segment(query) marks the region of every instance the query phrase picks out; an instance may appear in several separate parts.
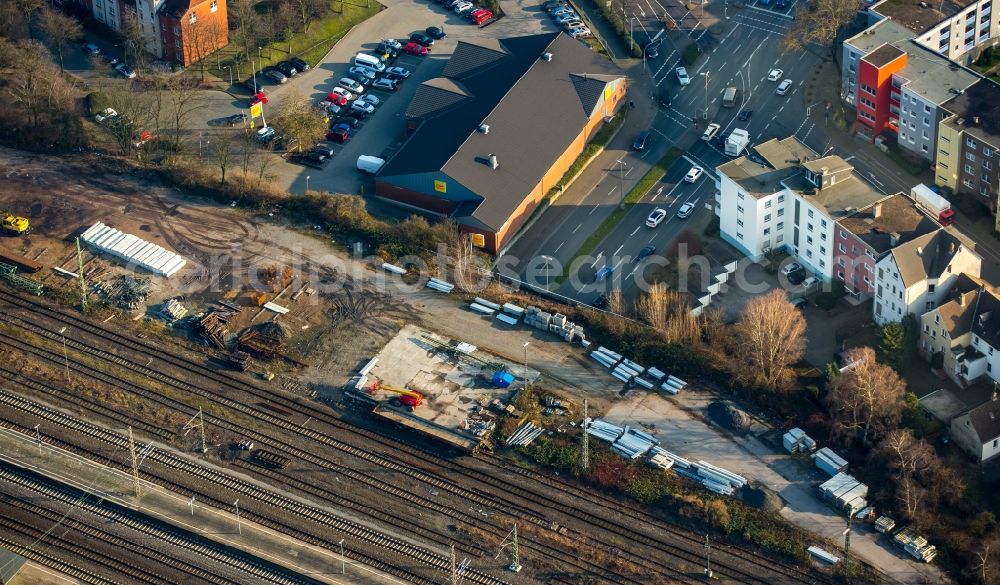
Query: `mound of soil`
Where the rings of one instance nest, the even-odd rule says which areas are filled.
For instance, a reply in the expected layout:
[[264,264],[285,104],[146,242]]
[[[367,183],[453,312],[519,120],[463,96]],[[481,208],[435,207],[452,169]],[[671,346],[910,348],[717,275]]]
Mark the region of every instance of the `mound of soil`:
[[742,491],[742,500],[747,504],[758,509],[770,512],[777,512],[781,510],[785,504],[777,493],[770,489],[764,486],[755,484],[745,486]]
[[749,416],[734,405],[728,402],[718,401],[710,404],[707,408],[708,416],[717,424],[729,430],[740,433],[745,433],[750,429],[751,420]]

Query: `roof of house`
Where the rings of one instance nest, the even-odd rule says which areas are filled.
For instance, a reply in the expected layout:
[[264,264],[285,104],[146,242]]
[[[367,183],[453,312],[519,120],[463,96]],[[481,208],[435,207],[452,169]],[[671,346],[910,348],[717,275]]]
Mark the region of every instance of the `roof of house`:
[[158,12],[162,14],[167,14],[175,16],[182,16],[188,12],[191,9],[210,0],[166,0],[163,5],[159,8]]
[[802,167],[815,173],[825,173],[823,172],[835,173],[846,170],[854,169],[846,160],[839,156],[835,155],[831,155],[820,158],[802,161]]
[[905,88],[935,104],[940,105],[958,95],[977,82],[982,77],[974,72],[961,66],[942,55],[923,46],[912,39],[896,44],[907,53],[907,64],[896,74],[908,80]]
[[854,234],[877,254],[888,252],[893,246],[893,239],[896,239],[895,246],[905,243],[917,236],[923,235],[937,229],[939,225],[922,212],[912,201],[901,193],[896,193],[860,209],[856,212],[838,220],[840,226]]
[[913,239],[892,249],[892,255],[904,284],[908,288],[914,284],[926,279],[938,279],[954,257],[963,247],[971,253],[977,254],[952,232],[946,229],[942,228]]
[[863,60],[868,62],[877,67],[882,67],[906,54],[904,51],[889,43],[885,43],[879,47],[863,56]]
[[964,9],[976,3],[979,0],[883,0],[868,9],[882,15],[906,27],[914,33],[920,34],[950,18]]
[[897,23],[893,20],[886,18],[877,22],[858,34],[846,40],[845,44],[851,45],[864,55],[876,49],[886,43],[894,43],[912,38],[914,33],[909,29]]
[[994,348],[1000,349],[1000,296],[990,290],[984,290],[979,296],[972,323],[972,329],[973,333]]
[[984,444],[1000,436],[1000,400],[992,399],[969,410],[966,414],[969,418],[971,424],[981,442]]
[[784,181],[785,186],[794,191],[816,208],[824,210],[829,217],[835,220],[855,213],[857,209],[867,207],[885,196],[856,174],[852,172],[845,178],[832,185],[818,190],[802,171],[790,177]]
[[940,316],[942,325],[947,329],[951,338],[954,339],[971,331],[972,318],[975,313],[978,298],[987,284],[977,277],[964,273],[958,276],[949,293],[949,300],[936,309]]
[[718,171],[737,183],[750,194],[755,197],[767,196],[783,189],[782,181],[801,171],[798,164],[816,153],[792,136],[782,139],[775,138],[753,147],[763,161],[753,160],[747,156],[741,156],[718,167]]
[[951,127],[964,132],[996,147],[1000,148],[1000,85],[989,79],[982,79],[968,88],[960,95],[954,97],[943,104],[943,108],[956,117],[945,122]]
[[[499,230],[581,131],[602,104],[606,85],[625,77],[614,64],[564,33],[548,33],[478,42],[460,41],[443,72],[445,77],[422,83],[407,111],[408,118],[417,120],[418,127],[378,175],[378,181],[393,182],[393,177],[440,172],[478,196],[476,200],[466,200],[454,215],[467,216],[485,226]],[[483,161],[493,154],[499,163],[494,170]],[[551,60],[542,59],[542,53],[552,53]],[[446,198],[450,195],[431,192],[427,194]],[[487,133],[478,130],[483,124],[490,127]]]

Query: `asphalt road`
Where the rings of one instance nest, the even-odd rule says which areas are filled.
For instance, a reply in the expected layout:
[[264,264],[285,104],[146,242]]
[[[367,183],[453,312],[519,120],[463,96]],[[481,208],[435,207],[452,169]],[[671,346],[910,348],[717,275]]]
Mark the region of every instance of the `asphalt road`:
[[[807,117],[802,84],[819,59],[810,53],[784,54],[777,45],[790,21],[782,15],[747,8],[731,14],[724,33],[714,40],[714,50],[688,70],[692,83],[681,87],[674,72],[680,61],[680,52],[666,38],[661,45],[661,58],[646,61],[643,71],[660,91],[666,91],[673,97],[671,107],[659,109],[653,124],[654,142],[643,151],[622,152],[621,163],[608,165],[600,182],[582,197],[568,193],[543,215],[510,250],[499,266],[538,286],[547,287],[574,257],[582,244],[617,206],[623,191],[627,193],[672,144],[685,151],[685,156],[677,161],[594,250],[592,255],[578,259],[556,292],[589,303],[612,288],[619,288],[627,298],[643,288],[641,267],[663,262],[667,247],[684,228],[686,221],[675,217],[677,209],[686,201],[697,204],[693,216],[712,212],[704,205],[716,192],[715,166],[730,160],[712,144],[699,139],[706,125],[703,119],[694,125],[693,117],[703,118],[707,107],[709,121],[721,125],[720,137],[737,127],[749,130],[752,145],[777,137],[797,135],[822,153],[825,140]],[[784,70],[784,77],[794,80],[794,90],[785,97],[775,94],[777,83],[766,80],[770,70],[776,67]],[[668,211],[668,219],[655,229],[644,227],[646,217],[658,206]],[[740,104],[732,108],[722,108],[720,99],[726,87],[738,87]],[[682,178],[695,163],[706,171],[696,184],[685,183]],[[633,258],[646,245],[656,246],[657,254],[637,264]],[[613,277],[595,283],[593,275],[604,266],[614,267]],[[755,110],[749,121],[740,122],[736,119],[742,108]],[[633,91],[632,99],[653,99]]]

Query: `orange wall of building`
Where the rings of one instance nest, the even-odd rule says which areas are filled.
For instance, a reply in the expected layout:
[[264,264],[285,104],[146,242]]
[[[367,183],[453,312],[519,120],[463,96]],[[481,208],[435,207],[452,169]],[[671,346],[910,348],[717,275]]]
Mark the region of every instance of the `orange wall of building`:
[[[163,35],[164,59],[180,62],[185,67],[198,60],[203,59],[228,44],[227,6],[225,0],[217,0],[216,11],[211,11],[212,0],[205,0],[192,8],[178,18],[167,16],[161,17],[161,34]],[[180,47],[177,46],[177,36],[174,32],[179,29]],[[190,18],[193,12],[196,16],[196,22],[192,24]]]

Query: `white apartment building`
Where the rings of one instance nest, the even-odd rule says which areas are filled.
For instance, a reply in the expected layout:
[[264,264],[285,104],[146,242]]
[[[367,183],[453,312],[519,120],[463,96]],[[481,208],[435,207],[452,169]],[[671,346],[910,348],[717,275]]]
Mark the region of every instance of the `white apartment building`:
[[836,221],[880,200],[883,196],[854,174],[852,166],[838,156],[818,157],[816,153],[793,137],[782,139],[773,139],[754,148],[764,161],[764,165],[743,156],[719,166],[719,200],[715,209],[720,219],[721,236],[752,259],[759,260],[771,249],[783,248],[819,277],[830,281],[834,271]]
[[119,0],[93,0],[92,11],[95,19],[113,29],[117,31],[121,29],[121,16]]
[[994,0],[930,0],[925,2],[920,0],[884,0],[868,8],[869,22],[890,19],[912,31],[912,38],[929,49],[949,59],[969,65],[984,47],[993,45],[1000,34],[1000,14],[993,8]]
[[876,281],[873,310],[873,316],[876,323],[880,325],[901,320],[907,315],[919,316],[940,306],[948,297],[949,292],[960,274],[965,273],[978,277],[981,265],[981,257],[947,228],[942,228],[913,239],[896,247],[876,263]]

